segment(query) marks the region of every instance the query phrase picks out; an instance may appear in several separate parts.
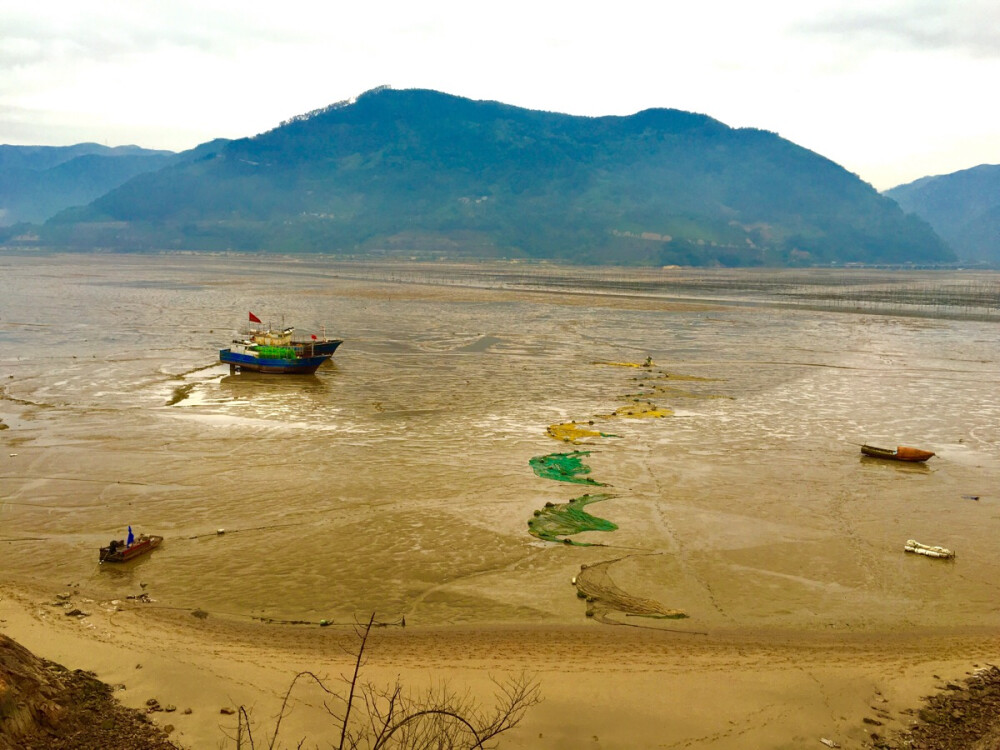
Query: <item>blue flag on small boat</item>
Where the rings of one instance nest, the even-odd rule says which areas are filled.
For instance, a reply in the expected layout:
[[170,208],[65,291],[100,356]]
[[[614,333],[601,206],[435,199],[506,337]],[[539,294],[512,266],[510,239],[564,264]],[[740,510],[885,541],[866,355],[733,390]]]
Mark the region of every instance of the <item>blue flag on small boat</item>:
[[128,526],[127,546],[131,546],[134,541],[134,537],[133,532],[131,526]]

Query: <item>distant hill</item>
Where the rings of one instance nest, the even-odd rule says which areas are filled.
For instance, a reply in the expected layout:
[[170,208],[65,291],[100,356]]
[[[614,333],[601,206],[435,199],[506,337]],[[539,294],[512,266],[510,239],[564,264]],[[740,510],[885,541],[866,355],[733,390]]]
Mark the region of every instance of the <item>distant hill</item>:
[[26,222],[41,223],[66,207],[88,203],[138,174],[165,166],[175,154],[167,151],[155,151],[132,146],[110,148],[91,143],[62,147],[0,145],[0,226]]
[[1000,267],[1000,165],[981,165],[973,168],[944,175],[928,177],[890,189],[885,194],[895,200],[906,211],[915,213],[927,221],[950,245],[962,261],[985,263]]
[[8,226],[22,222],[41,223],[67,207],[85,205],[136,176],[196,156],[211,145],[218,145],[219,141],[179,154],[170,151],[145,149],[136,146],[106,147],[92,142],[63,147],[0,145],[0,226]]
[[523,109],[495,102],[471,100],[432,91],[379,89],[291,120],[256,137],[231,141],[203,157],[137,176],[85,207],[66,210],[48,222],[42,233],[47,244],[128,249],[220,249],[462,257],[523,257],[589,263],[716,265],[807,265],[832,262],[933,263],[953,261],[953,254],[930,227],[836,164],[767,131],[731,128],[707,116],[667,109],[650,109],[630,116],[584,117]]
[[135,146],[106,147],[95,143],[82,143],[69,146],[36,146],[0,145],[0,174],[12,170],[25,170],[44,171],[76,158],[96,154],[106,156],[160,155],[172,152],[150,150]]

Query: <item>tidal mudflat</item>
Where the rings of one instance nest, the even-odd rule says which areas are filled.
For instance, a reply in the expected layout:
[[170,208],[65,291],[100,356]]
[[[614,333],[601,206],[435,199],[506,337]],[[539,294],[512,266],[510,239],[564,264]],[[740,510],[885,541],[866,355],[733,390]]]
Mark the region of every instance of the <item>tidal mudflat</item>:
[[[539,673],[546,698],[508,743],[528,747],[787,747],[836,733],[845,748],[866,738],[862,721],[877,693],[898,709],[933,687],[932,675],[996,657],[1000,453],[1000,326],[989,320],[791,306],[683,289],[675,294],[596,283],[592,272],[517,271],[535,283],[483,282],[476,267],[416,269],[338,264],[327,259],[93,255],[0,258],[0,545],[4,561],[4,625],[13,637],[70,666],[123,671],[114,654],[147,650],[149,665],[184,653],[176,678],[143,668],[142,683],[198,692],[224,689],[267,704],[295,664],[344,656],[324,650],[323,639],[349,639],[349,624],[373,611],[387,624],[376,669],[405,669],[422,679],[441,672],[483,689],[480,670],[525,669]],[[232,375],[215,358],[248,314],[345,339],[333,362],[311,377]],[[129,526],[166,537],[161,549],[124,568],[97,565],[97,548]],[[924,446],[938,454],[925,465],[911,466],[861,457],[863,443]],[[203,748],[219,721],[196,713],[175,720],[181,740]],[[907,538],[956,550],[954,562],[903,554]],[[91,616],[66,619],[48,601],[68,590]],[[601,521],[574,525],[567,509],[587,493],[601,500],[578,512]],[[569,474],[595,487],[551,478],[571,458],[584,467]]]

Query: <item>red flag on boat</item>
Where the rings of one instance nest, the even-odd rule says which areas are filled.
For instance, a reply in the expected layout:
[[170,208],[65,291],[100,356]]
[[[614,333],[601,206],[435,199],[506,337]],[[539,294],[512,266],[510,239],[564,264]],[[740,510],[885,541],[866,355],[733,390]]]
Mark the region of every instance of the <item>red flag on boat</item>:
[[249,321],[255,323],[261,323],[262,321],[256,316],[251,312],[249,314]]
[[314,334],[312,334],[311,337],[312,340],[317,340],[317,336]]

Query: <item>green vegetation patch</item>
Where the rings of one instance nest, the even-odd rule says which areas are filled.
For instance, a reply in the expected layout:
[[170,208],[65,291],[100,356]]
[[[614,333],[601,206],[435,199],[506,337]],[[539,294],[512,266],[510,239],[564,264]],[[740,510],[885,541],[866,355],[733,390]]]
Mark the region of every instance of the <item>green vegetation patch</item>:
[[[166,405],[169,406],[175,405],[188,398],[195,386],[194,382],[176,387],[173,391],[172,397],[167,401]],[[0,429],[4,429],[1,425]]]
[[537,476],[558,481],[599,486],[605,486],[605,484],[583,475],[591,473],[591,468],[583,463],[582,459],[590,455],[590,451],[575,451],[564,453],[555,453],[531,458],[528,463]]
[[588,504],[602,501],[615,497],[613,494],[602,493],[582,495],[564,504],[546,503],[545,507],[534,512],[534,517],[528,521],[529,533],[542,540],[581,546],[594,546],[590,543],[574,541],[565,537],[587,531],[614,531],[619,527],[612,522],[591,515],[583,509]]

